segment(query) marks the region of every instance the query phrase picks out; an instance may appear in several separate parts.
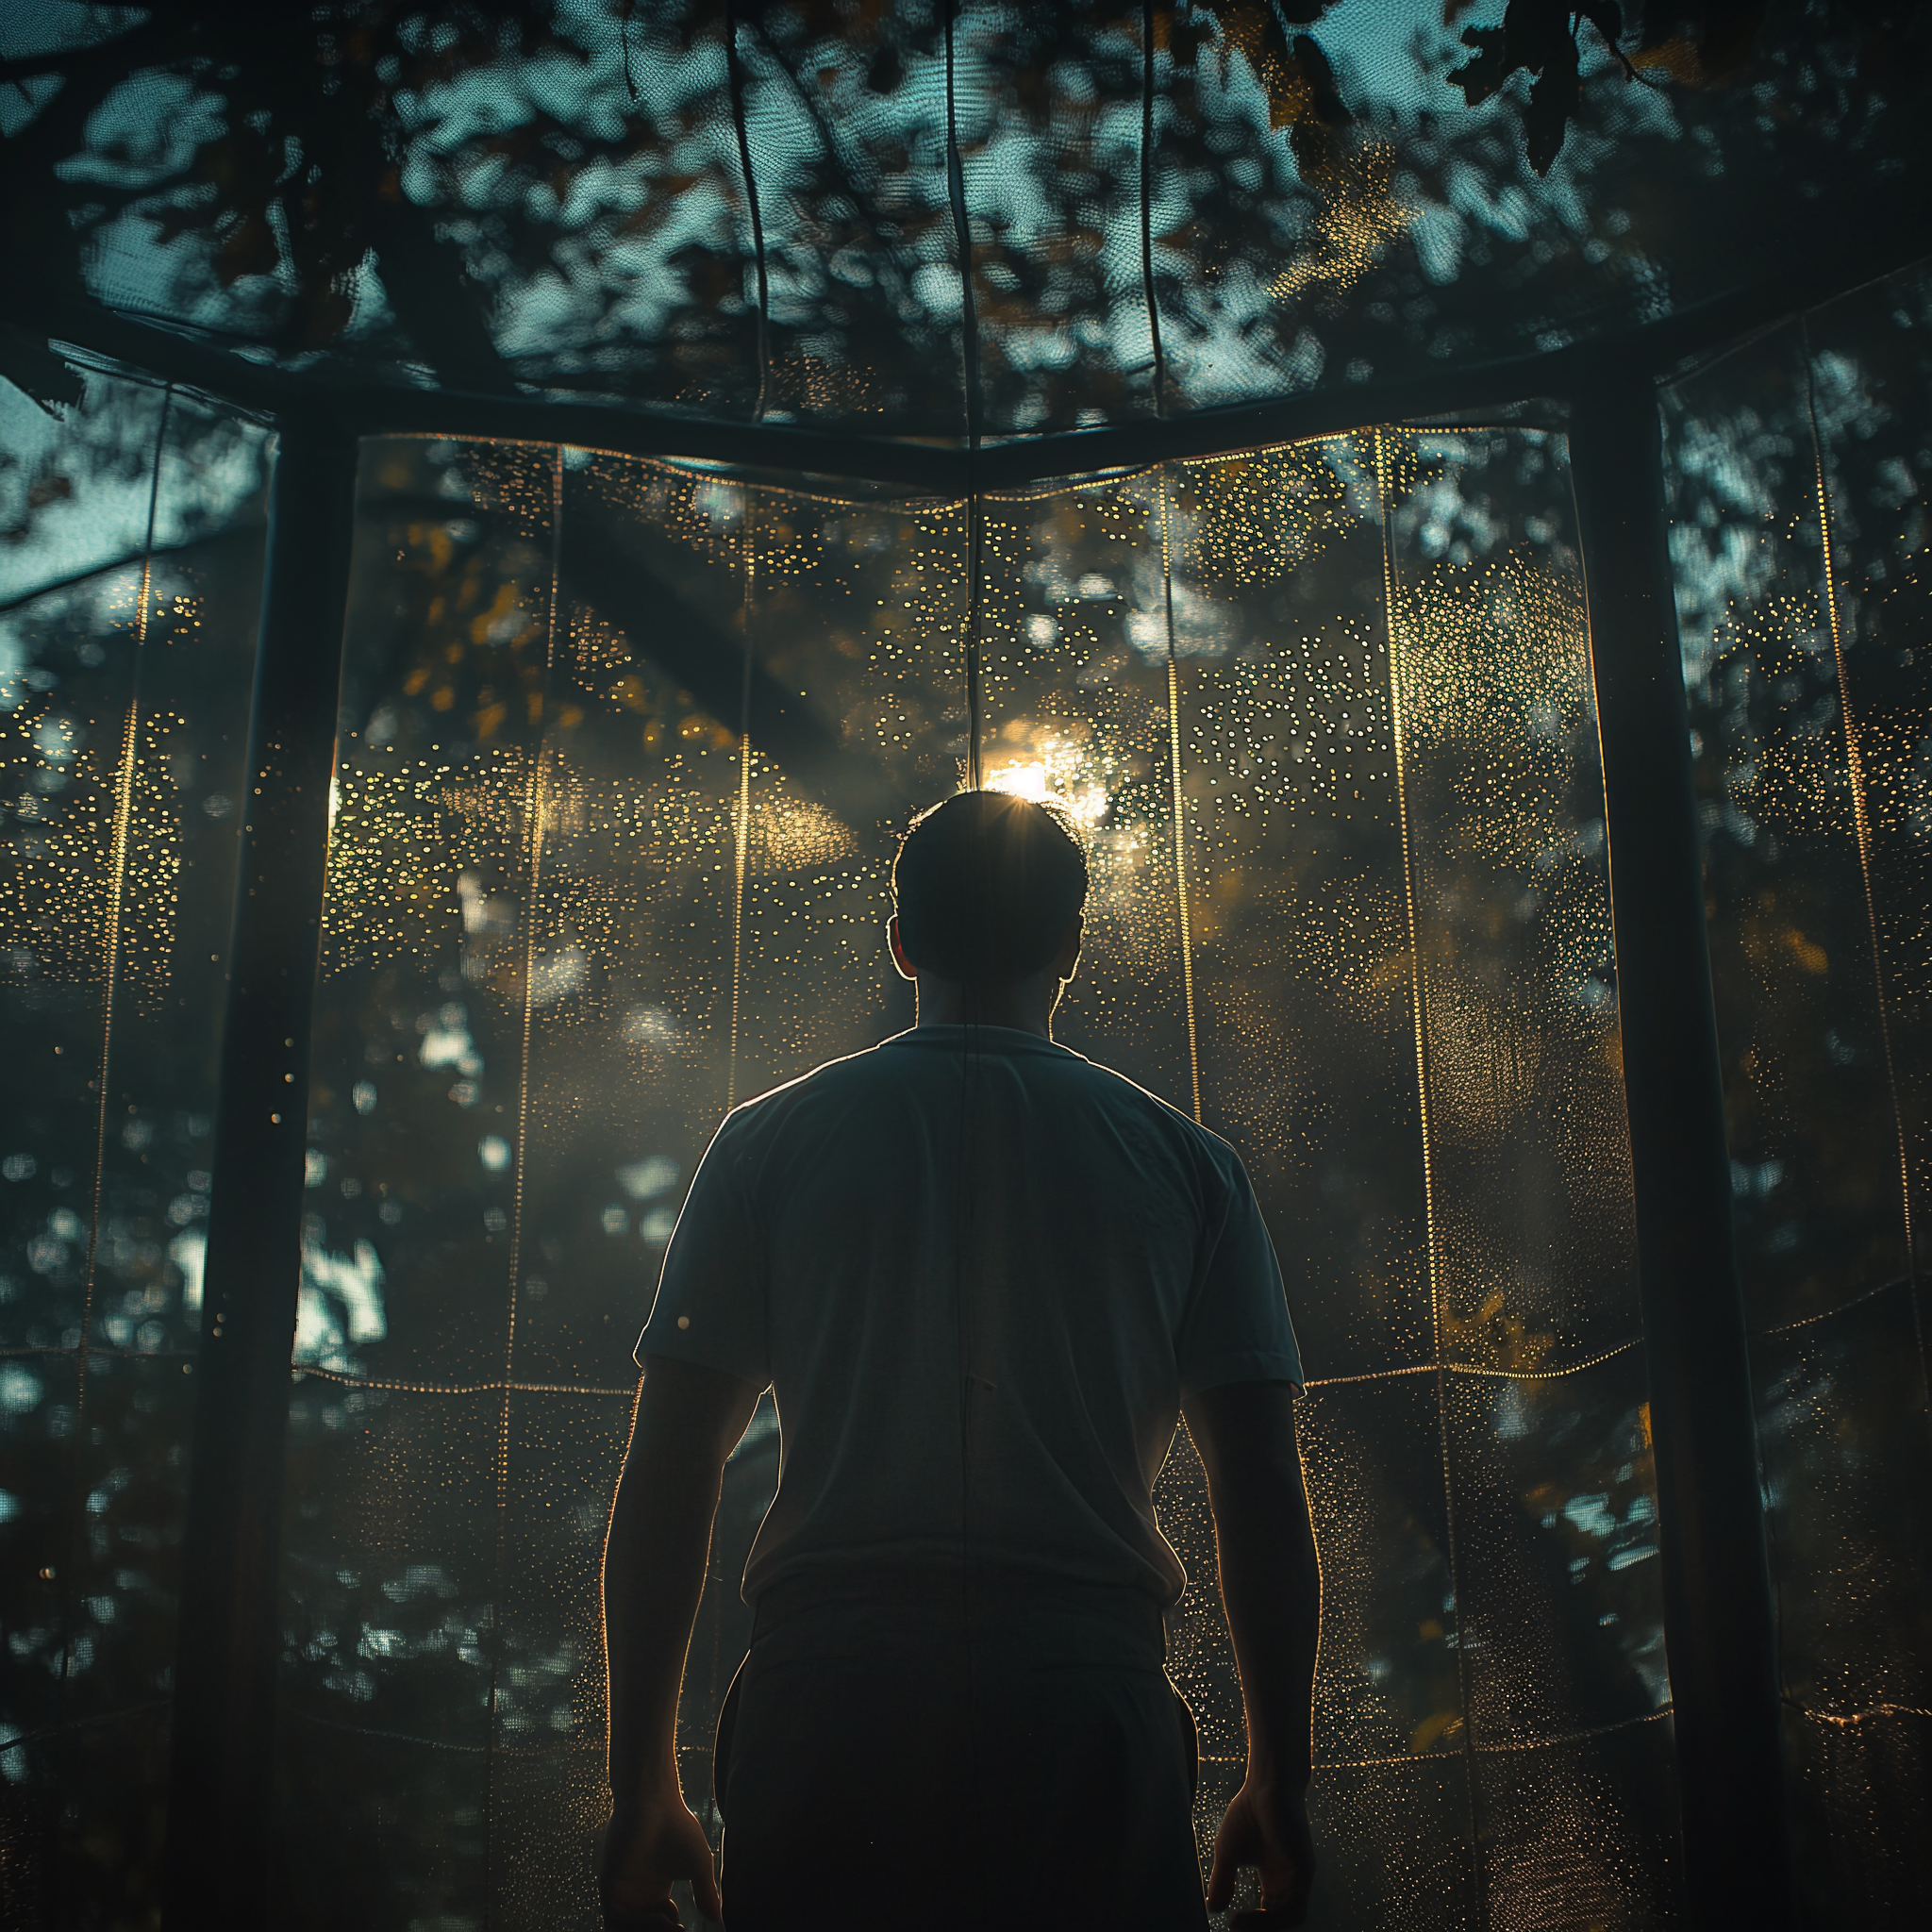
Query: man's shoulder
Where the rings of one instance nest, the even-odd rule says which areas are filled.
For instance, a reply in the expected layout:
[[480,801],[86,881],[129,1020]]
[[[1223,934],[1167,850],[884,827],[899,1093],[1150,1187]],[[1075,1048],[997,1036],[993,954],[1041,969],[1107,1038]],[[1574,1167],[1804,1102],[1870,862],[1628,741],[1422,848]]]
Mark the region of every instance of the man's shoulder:
[[815,1099],[844,1095],[890,1082],[895,1076],[881,1057],[894,1042],[890,1040],[820,1064],[804,1074],[739,1103],[725,1116],[719,1130],[720,1137],[755,1138],[760,1131],[771,1130]]
[[1226,1180],[1241,1170],[1239,1152],[1224,1137],[1195,1120],[1190,1113],[1109,1065],[1075,1055],[1068,1056],[1084,1074],[1084,1082],[1099,1106],[1115,1117],[1135,1121],[1174,1151],[1204,1162]]

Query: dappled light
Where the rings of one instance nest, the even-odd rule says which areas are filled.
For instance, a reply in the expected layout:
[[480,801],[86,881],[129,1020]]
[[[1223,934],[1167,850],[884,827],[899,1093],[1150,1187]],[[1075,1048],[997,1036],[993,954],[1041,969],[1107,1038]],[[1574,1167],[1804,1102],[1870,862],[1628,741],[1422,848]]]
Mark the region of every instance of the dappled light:
[[[633,1350],[699,1159],[729,1109],[914,1023],[887,943],[892,858],[914,814],[974,786],[1061,808],[1092,882],[1055,1035],[1234,1144],[1277,1247],[1308,1384],[1293,1407],[1325,1592],[1312,1712],[1319,1928],[1640,1928],[1743,1917],[1863,1932],[1907,1923],[1932,1878],[1932,1457],[1922,1274],[1932,1231],[1931,329],[1924,12],[1888,5],[1101,4],[328,0],[313,8],[0,7],[8,281],[0,365],[0,1923],[36,1926],[592,1932],[608,1791],[600,1559],[638,1387]],[[1242,1777],[1247,1743],[1201,1456],[1179,1429],[1154,1500],[1191,1585],[1167,1616],[1168,1669],[1198,1718],[1203,1861]],[[769,1391],[728,1459],[675,1739],[685,1791],[708,1834],[719,1708],[752,1634],[739,1583],[785,1443]]]

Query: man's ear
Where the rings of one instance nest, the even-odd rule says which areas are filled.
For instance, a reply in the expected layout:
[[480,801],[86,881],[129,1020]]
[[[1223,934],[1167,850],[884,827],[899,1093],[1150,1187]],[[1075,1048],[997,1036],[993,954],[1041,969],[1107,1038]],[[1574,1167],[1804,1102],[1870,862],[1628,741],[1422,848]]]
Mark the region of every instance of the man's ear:
[[887,932],[890,950],[895,969],[904,979],[916,982],[918,975],[917,968],[907,954],[902,941],[898,916],[894,914],[889,918]]

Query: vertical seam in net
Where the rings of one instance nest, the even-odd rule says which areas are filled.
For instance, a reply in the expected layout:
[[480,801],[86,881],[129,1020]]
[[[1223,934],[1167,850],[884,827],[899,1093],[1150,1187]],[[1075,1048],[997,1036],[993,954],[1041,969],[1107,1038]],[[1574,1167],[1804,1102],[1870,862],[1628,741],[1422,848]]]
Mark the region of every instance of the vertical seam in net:
[[494,1915],[487,1881],[494,1842],[494,1785],[501,1678],[504,1661],[507,1521],[509,1441],[527,1154],[530,1045],[533,1028],[533,984],[543,839],[544,774],[552,681],[558,655],[564,469],[562,446],[555,447],[551,510],[550,577],[544,670],[540,700],[538,741],[532,756],[525,793],[525,895],[514,1181],[508,1257],[508,1298],[495,1474],[495,1539],[485,1810],[486,1925]]
[[149,623],[159,478],[173,393],[171,384],[164,391],[155,444],[136,618],[134,658],[121,755],[117,767],[108,875],[108,898],[105,925],[107,948],[100,1049],[97,1070],[97,1123],[92,1208],[89,1236],[78,1356],[77,1408],[84,1408],[86,1367],[90,1344],[103,1195],[113,1008],[121,964],[120,928],[131,824],[134,769],[137,760],[142,673]]
[[1142,0],[1143,71],[1140,163],[1141,239],[1143,294],[1150,330],[1155,408],[1157,419],[1164,420],[1166,412],[1166,379],[1163,346],[1152,257],[1151,212],[1155,90],[1155,0]]
[[113,1018],[121,964],[120,930],[132,812],[134,772],[138,752],[142,670],[148,629],[159,479],[173,394],[172,383],[165,388],[156,434],[136,618],[134,655],[127,710],[116,776],[105,926],[106,951],[100,1047],[97,1068],[96,1150],[76,1363],[75,1456],[68,1476],[69,1536],[58,1593],[61,1609],[61,1664],[58,1690],[59,1723],[64,1726],[67,1686],[73,1674],[73,1606],[80,1540],[76,1496],[79,1458],[86,1442],[87,1381],[102,1209]]
[[1433,1166],[1424,998],[1416,897],[1414,849],[1407,798],[1397,573],[1394,551],[1386,431],[1379,425],[1373,432],[1384,577],[1385,621],[1391,711],[1391,735],[1411,974],[1411,1004],[1424,1195],[1425,1246],[1429,1283],[1433,1357],[1445,1513],[1446,1552],[1457,1637],[1457,1666],[1461,1710],[1471,1867],[1480,1896],[1481,1879],[1470,1687],[1466,1653],[1460,1641],[1463,1610],[1442,1344],[1441,1294]]
[[982,403],[971,234],[958,136],[955,42],[958,0],[948,0],[945,17],[946,156],[948,198],[954,224],[961,295],[962,389],[966,419],[968,575],[965,648],[967,712],[967,774],[969,789],[979,790],[982,781],[981,738],[983,708],[979,631],[982,597],[982,517],[976,473],[982,424]]
[[1183,972],[1183,986],[1193,1118],[1201,1124],[1203,1117],[1201,1074],[1198,1046],[1191,916],[1187,879],[1184,797],[1180,721],[1180,698],[1174,623],[1167,472],[1165,464],[1156,473],[1160,522],[1162,574],[1167,645],[1168,720],[1174,848],[1178,924]]
[[1869,804],[1860,746],[1855,723],[1835,579],[1830,501],[1817,408],[1814,365],[1807,321],[1799,319],[1820,525],[1824,599],[1839,689],[1839,707],[1846,751],[1855,833],[1872,956],[1874,989],[1890,1099],[1898,1150],[1907,1284],[1922,1377],[1922,1406],[1932,1407],[1924,1335],[1919,1309],[1911,1206],[1911,1176],[1908,1145],[1899,1096],[1873,877]]
[[750,706],[752,680],[752,637],[751,625],[756,560],[752,491],[747,484],[741,483],[741,515],[743,580],[741,611],[742,640],[740,722],[740,761],[734,829],[735,857],[732,916],[732,954],[726,1110],[735,1106],[741,1029],[743,918],[748,850],[752,746],[750,728]]
[[[980,637],[982,558],[982,508],[976,487],[969,481],[967,503],[968,537],[968,574],[965,658],[967,710],[967,777],[969,789],[980,790],[983,779],[982,747],[983,706]],[[969,478],[973,457],[969,451]]]
[[769,279],[760,208],[749,141],[743,95],[743,72],[737,42],[738,21],[736,5],[725,5],[724,34],[730,103],[752,232],[758,295],[757,350],[758,370],[754,421],[761,421],[766,411],[770,364],[768,338],[769,328]]

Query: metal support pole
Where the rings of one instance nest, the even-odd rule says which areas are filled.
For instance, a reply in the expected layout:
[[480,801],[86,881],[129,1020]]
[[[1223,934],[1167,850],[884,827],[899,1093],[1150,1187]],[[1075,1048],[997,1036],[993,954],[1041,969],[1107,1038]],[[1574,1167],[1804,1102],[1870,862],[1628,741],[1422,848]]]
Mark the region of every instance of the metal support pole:
[[1660,1529],[1666,1641],[1673,1691],[1689,1924],[1790,1927],[1795,1915],[1787,1835],[1775,1641],[1743,1311],[1734,1248],[1724,1108],[1707,935],[1701,855],[1667,529],[1658,406],[1652,383],[1641,374],[1575,399],[1569,433],[1602,743],[1615,943]]
[[356,487],[357,441],[330,427],[301,423],[283,425],[275,470],[221,1067],[175,1693],[163,1916],[170,1932],[240,1932],[264,1924],[273,1823],[272,1716],[277,1645],[277,1565],[291,1355],[299,1287],[310,1009],[316,969]]

